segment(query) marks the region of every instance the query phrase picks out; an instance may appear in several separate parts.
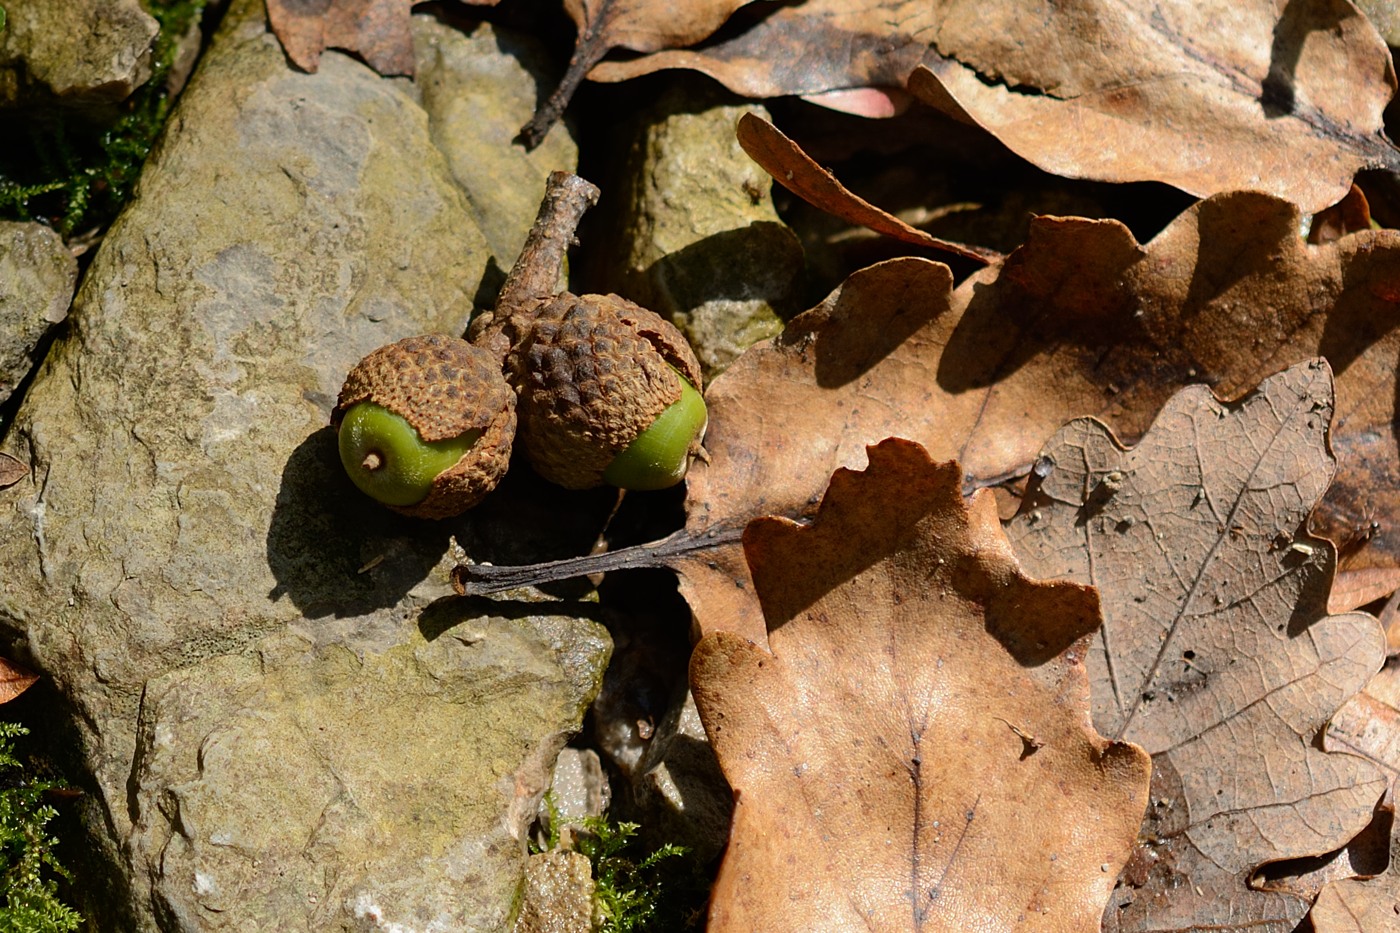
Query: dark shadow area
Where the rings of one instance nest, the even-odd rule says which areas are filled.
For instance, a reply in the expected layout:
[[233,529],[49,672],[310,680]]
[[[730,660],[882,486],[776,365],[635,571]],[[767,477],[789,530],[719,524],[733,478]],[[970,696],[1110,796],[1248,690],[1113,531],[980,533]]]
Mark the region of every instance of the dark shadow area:
[[[587,554],[594,548],[616,505],[617,491],[609,487],[581,492],[567,490],[541,480],[519,456],[501,485],[474,509],[456,518],[433,521],[405,517],[371,500],[352,485],[340,464],[334,428],[326,427],[312,434],[295,449],[285,466],[267,538],[267,560],[279,584],[268,596],[273,600],[285,595],[309,618],[356,616],[395,605],[426,577],[443,557],[453,536],[471,561],[498,564],[527,564]],[[562,598],[578,597],[592,588],[587,579],[550,584],[545,590]]]
[[1400,326],[1400,284],[1394,273],[1396,253],[1394,247],[1355,252],[1342,267],[1342,290],[1331,307],[1317,309],[1324,315],[1318,353],[1327,359],[1336,377],[1340,376],[1364,353],[1370,350]]
[[483,310],[494,308],[501,290],[506,280],[508,272],[499,265],[495,256],[488,254],[472,298],[474,308],[479,312]]
[[[83,759],[84,738],[79,728],[80,712],[61,694],[50,677],[42,677],[35,685],[4,706],[4,720],[23,724],[31,733],[13,740],[23,770],[9,775],[22,774],[25,779],[50,781],[57,789],[44,793],[43,802],[57,812],[45,829],[59,841],[54,853],[59,863],[72,874],[70,881],[57,877],[59,900],[82,913],[90,930],[124,930],[138,927],[120,863],[124,855],[112,841],[122,837],[101,806],[95,783]],[[27,660],[23,651],[8,645],[3,657]]]
[[[1097,597],[1078,587],[1032,580],[1017,575],[1008,586],[992,582],[981,596],[986,611],[986,629],[1022,667],[1036,667],[1055,660],[1071,649],[1075,642],[1098,629],[1102,622]],[[968,592],[975,592],[979,582],[970,583]]]
[[434,601],[421,612],[418,619],[419,631],[427,641],[433,641],[463,622],[487,616],[515,621],[544,614],[558,614],[587,619],[602,624],[605,611],[597,603],[576,601],[547,602],[469,597],[448,596]]
[[[848,280],[817,335],[813,353],[815,357],[814,374],[818,385],[824,388],[834,388],[852,383],[877,365],[911,337],[947,310],[947,294],[952,281],[946,270],[913,265],[905,282],[892,280],[890,271],[873,272]],[[799,343],[807,339],[810,330],[800,323],[782,336],[785,343]]]
[[[710,301],[767,299],[780,317],[787,319],[798,312],[801,295],[799,289],[778,297],[759,293],[747,283],[756,282],[761,286],[773,280],[772,269],[775,262],[785,265],[790,261],[799,270],[802,265],[801,246],[783,224],[769,221],[756,221],[746,226],[714,234],[658,259],[643,273],[648,281],[662,283],[670,295],[684,301],[689,309]],[[779,256],[774,247],[779,242],[790,244],[791,250],[785,255]]]
[[67,335],[70,325],[66,317],[65,320],[49,327],[34,348],[30,356],[32,364],[27,372],[12,389],[11,393],[0,405],[0,442],[3,442],[11,424],[37,374],[55,341]]
[[[618,490],[608,486],[582,491],[564,489],[540,478],[517,449],[510,469],[498,488],[473,509],[455,521],[453,532],[471,562],[501,565],[524,565],[581,556],[594,551],[618,504]],[[579,598],[594,586],[587,578],[543,585],[541,589],[562,599]]]
[[[1314,31],[1328,31],[1338,28],[1341,10],[1328,11],[1328,4],[1302,3],[1297,0],[1287,0],[1274,30],[1271,48],[1269,70],[1261,85],[1260,104],[1266,117],[1272,119],[1292,115],[1296,106],[1296,71],[1307,35]],[[1355,10],[1347,10],[1353,16]]]
[[1298,217],[1296,211],[1272,198],[1250,193],[1238,193],[1233,196],[1201,201],[1197,213],[1198,246],[1192,257],[1195,262],[1186,295],[1178,312],[1179,328],[1183,330],[1210,302],[1245,279],[1277,266],[1279,245],[1298,240]]
[[395,605],[417,584],[423,580],[446,552],[452,527],[450,521],[432,522],[404,517],[372,501],[352,485],[339,462],[335,430],[328,426],[310,435],[292,453],[284,467],[266,541],[267,562],[278,583],[268,598],[288,597],[307,618],[358,616]]

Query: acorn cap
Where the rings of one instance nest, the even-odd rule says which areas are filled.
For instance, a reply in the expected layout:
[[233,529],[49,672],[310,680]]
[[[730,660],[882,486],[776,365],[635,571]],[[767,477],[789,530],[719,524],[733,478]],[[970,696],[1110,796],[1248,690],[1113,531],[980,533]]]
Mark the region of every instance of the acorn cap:
[[565,291],[543,306],[530,332],[507,358],[507,372],[517,390],[520,420],[519,439],[538,474],[566,488],[583,489],[601,485],[608,465],[682,395],[681,375],[702,391],[700,364],[679,330],[657,314],[617,295],[574,295]]
[[407,338],[370,352],[347,375],[330,422],[338,429],[346,411],[359,402],[370,401],[405,419],[425,442],[444,441],[476,430],[480,436],[456,464],[437,475],[425,499],[408,506],[388,506],[408,516],[437,519],[457,515],[476,504],[498,484],[508,468],[515,426],[515,395],[501,375],[499,360],[486,351],[459,338],[435,334]]

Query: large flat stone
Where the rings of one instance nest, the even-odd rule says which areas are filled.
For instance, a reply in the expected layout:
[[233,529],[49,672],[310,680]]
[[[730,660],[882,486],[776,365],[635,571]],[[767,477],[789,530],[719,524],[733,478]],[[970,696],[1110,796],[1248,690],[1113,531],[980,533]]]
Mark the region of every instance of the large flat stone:
[[327,417],[345,370],[371,348],[413,333],[462,330],[491,252],[406,80],[382,78],[349,57],[328,52],[315,76],[290,70],[255,1],[237,0],[181,101],[130,206],[109,231],[79,291],[66,336],[54,345],[1,447],[31,466],[32,478],[0,492],[0,630],[55,691],[53,735],[87,794],[79,804],[90,844],[69,852],[86,890],[106,892],[84,908],[104,930],[454,930],[504,927],[524,878],[524,834],[556,753],[593,697],[609,650],[605,630],[569,604],[433,602],[448,592],[449,537],[470,525],[403,520],[363,498],[341,474]]

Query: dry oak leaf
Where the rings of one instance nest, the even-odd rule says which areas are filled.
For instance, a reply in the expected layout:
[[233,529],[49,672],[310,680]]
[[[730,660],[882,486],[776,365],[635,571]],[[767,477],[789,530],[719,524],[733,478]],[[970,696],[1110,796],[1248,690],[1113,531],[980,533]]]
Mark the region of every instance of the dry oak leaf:
[[1400,826],[1394,826],[1391,835],[1389,868],[1373,878],[1353,878],[1332,882],[1320,891],[1309,915],[1314,933],[1372,933],[1400,929]]
[[929,36],[936,31],[944,1],[900,0],[853,4],[845,0],[808,0],[795,4],[753,6],[754,17],[739,14],[724,36],[695,49],[674,49],[625,61],[602,62],[588,76],[598,81],[620,81],[669,68],[688,68],[707,74],[738,94],[758,99],[800,94],[820,103],[831,94],[844,101],[843,91],[876,87],[902,90],[910,73],[929,54]]
[[941,110],[986,128],[1019,155],[1055,174],[1112,181],[1159,180],[1201,196],[1239,188],[1264,189],[1316,212],[1344,197],[1358,169],[1400,166],[1400,153],[1382,134],[1382,113],[1397,86],[1388,48],[1371,23],[1346,0],[1160,0],[1041,2],[1028,9],[1025,3],[1000,4],[984,15],[982,4],[952,4],[934,43],[941,55],[914,72],[909,90]]
[[1346,702],[1333,716],[1324,737],[1323,747],[1329,751],[1339,751],[1363,756],[1378,766],[1387,777],[1389,798],[1394,799],[1396,782],[1400,777],[1400,667],[1392,662],[1372,678],[1361,692]]
[[980,247],[941,240],[873,205],[848,190],[829,172],[813,160],[794,142],[770,123],[753,113],[745,113],[738,121],[736,134],[743,151],[779,183],[811,204],[846,221],[901,241],[955,254],[985,264],[1005,258],[1000,253]]
[[1055,174],[1115,181],[1160,180],[1201,196],[1242,187],[1270,191],[1315,212],[1343,198],[1358,168],[1400,166],[1400,154],[1382,135],[1382,112],[1396,88],[1387,46],[1367,19],[1344,0],[1114,0],[993,0],[895,0],[857,5],[840,0],[808,0],[771,9],[742,29],[704,47],[600,64],[589,76],[611,82],[674,66],[699,70],[747,96],[815,95],[880,85],[910,88],[916,95],[957,118],[982,126],[1023,157]]
[[726,21],[732,13],[753,0],[687,0],[678,4],[672,0],[564,0],[564,7],[578,29],[575,51],[557,88],[520,133],[531,148],[539,143],[564,111],[578,86],[607,53],[617,48],[646,53],[693,44],[708,37]]
[[1097,597],[1088,586],[1032,581],[1022,574],[1002,533],[989,493],[964,504],[957,464],[934,464],[916,444],[892,439],[870,449],[867,471],[835,473],[814,522],[805,526],[783,519],[758,519],[745,531],[745,547],[768,629],[768,650],[724,631],[701,639],[691,659],[691,682],[699,713],[737,800],[730,839],[712,894],[709,930],[1093,930],[1129,852],[1146,802],[1149,762],[1141,748],[1101,738],[1088,723],[1086,678],[1079,658],[1085,635],[1098,625]]
[[[414,48],[410,25],[412,0],[266,0],[269,23],[288,57],[296,66],[310,73],[317,72],[322,51],[334,48],[358,55],[380,75],[413,75],[415,68]],[[494,5],[495,0],[475,0],[480,5]]]
[[1326,444],[1333,403],[1331,371],[1324,361],[1311,359],[1270,378],[1238,402],[1221,402],[1204,386],[1189,387],[1173,396],[1137,447],[1124,448],[1104,424],[1088,417],[1069,423],[1043,448],[1040,476],[1006,531],[1028,574],[1095,585],[1102,599],[1104,623],[1086,651],[1095,726],[1106,736],[1140,745],[1153,755],[1152,799],[1137,852],[1104,919],[1107,930],[1190,930],[1211,922],[1290,932],[1306,911],[1307,901],[1283,892],[1251,890],[1249,877],[1263,863],[1332,852],[1365,828],[1387,783],[1378,768],[1358,756],[1325,752],[1314,746],[1330,716],[1380,668],[1386,647],[1378,622],[1367,613],[1325,614],[1336,554],[1328,541],[1307,534],[1308,513],[1327,487],[1335,466]]
[[310,73],[317,72],[322,51],[333,47],[357,55],[381,75],[414,75],[415,64],[410,22],[412,0],[266,0],[269,23],[289,59],[298,67]]

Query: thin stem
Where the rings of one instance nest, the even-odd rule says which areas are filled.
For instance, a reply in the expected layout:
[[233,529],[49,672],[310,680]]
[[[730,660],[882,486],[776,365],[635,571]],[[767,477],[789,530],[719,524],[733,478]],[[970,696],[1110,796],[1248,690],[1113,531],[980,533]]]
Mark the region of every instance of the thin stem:
[[539,210],[518,258],[512,267],[500,291],[494,310],[477,318],[468,330],[468,339],[504,360],[508,352],[530,330],[543,303],[557,294],[568,248],[575,243],[574,235],[584,213],[598,201],[600,189],[576,175],[557,170],[549,175]]
[[487,564],[459,564],[452,572],[452,585],[459,596],[484,595],[525,586],[532,586],[616,570],[651,568],[675,568],[682,558],[740,541],[743,529],[716,527],[695,536],[684,529],[654,542],[602,553],[530,565],[498,566]]
[[574,235],[584,213],[597,202],[601,192],[596,186],[576,175],[559,171],[550,174],[539,210],[519,257],[510,271],[498,297],[497,310],[513,316],[535,304],[556,294],[568,248],[575,242]]

